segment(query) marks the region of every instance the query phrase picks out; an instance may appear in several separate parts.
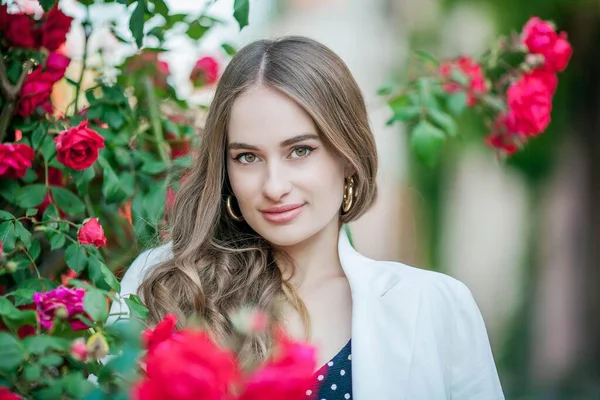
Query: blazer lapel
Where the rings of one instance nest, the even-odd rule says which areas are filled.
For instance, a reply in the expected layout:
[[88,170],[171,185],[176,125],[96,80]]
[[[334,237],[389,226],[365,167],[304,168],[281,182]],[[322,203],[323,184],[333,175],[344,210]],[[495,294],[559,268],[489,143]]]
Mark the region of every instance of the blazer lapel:
[[346,234],[342,228],[339,239],[338,248],[341,263],[351,288],[353,304],[352,317],[352,364],[353,398],[359,400],[382,399],[390,400],[405,399],[414,345],[416,322],[419,310],[420,294],[418,290],[408,285],[403,285],[398,271],[393,265],[374,261],[359,254],[351,245]]

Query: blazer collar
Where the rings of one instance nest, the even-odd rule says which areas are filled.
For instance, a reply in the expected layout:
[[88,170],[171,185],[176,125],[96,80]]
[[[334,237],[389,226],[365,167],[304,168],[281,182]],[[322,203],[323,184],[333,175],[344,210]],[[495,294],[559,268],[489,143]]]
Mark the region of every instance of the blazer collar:
[[379,297],[383,296],[394,286],[401,280],[399,273],[397,268],[393,268],[390,264],[377,262],[364,256],[355,250],[349,240],[349,229],[346,224],[340,229],[338,243],[338,251],[341,265],[348,280],[352,291],[354,292],[371,294]]

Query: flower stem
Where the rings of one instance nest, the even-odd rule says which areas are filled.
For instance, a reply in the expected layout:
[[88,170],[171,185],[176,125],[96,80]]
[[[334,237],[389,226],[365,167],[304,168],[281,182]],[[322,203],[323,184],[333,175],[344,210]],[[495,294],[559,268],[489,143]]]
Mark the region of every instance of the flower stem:
[[170,166],[170,161],[166,149],[167,144],[164,138],[161,125],[159,105],[154,92],[154,88],[149,77],[145,76],[144,79],[144,86],[147,98],[151,127],[157,148],[161,161]]
[[87,68],[88,48],[89,39],[91,34],[91,24],[89,18],[89,7],[86,7],[86,18],[82,23],[84,30],[84,49],[82,59],[81,71],[77,82],[75,98],[74,103],[74,114],[77,115],[79,108],[79,98],[86,68]]
[[22,71],[15,85],[12,85],[6,74],[6,66],[4,62],[4,56],[0,51],[0,92],[5,98],[5,103],[0,116],[0,143],[4,142],[5,135],[15,108],[18,95],[20,92],[26,77],[29,73],[30,70],[33,65],[33,61],[30,59],[26,61]]

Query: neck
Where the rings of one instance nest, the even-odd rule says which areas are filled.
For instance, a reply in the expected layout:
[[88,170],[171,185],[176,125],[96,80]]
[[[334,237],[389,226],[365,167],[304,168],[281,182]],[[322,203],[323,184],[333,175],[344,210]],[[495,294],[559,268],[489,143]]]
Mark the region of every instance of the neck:
[[282,271],[284,279],[290,279],[290,283],[297,288],[308,288],[319,282],[326,278],[344,275],[339,258],[338,251],[338,244],[339,226],[336,219],[319,232],[304,241],[297,244],[280,249],[285,255],[278,264]]

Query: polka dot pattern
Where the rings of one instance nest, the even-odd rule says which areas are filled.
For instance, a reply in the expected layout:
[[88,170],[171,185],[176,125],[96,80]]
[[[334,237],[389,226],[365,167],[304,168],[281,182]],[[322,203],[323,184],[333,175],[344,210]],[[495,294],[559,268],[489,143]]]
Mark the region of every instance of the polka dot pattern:
[[310,390],[306,391],[307,399],[314,400],[347,400],[352,398],[351,363],[351,341],[349,341],[339,353],[320,369],[314,375],[317,382],[318,391]]

